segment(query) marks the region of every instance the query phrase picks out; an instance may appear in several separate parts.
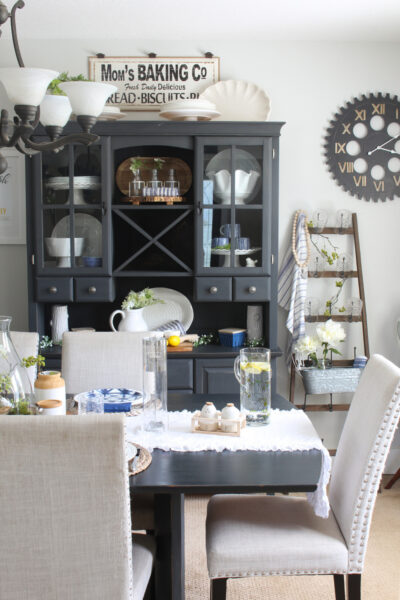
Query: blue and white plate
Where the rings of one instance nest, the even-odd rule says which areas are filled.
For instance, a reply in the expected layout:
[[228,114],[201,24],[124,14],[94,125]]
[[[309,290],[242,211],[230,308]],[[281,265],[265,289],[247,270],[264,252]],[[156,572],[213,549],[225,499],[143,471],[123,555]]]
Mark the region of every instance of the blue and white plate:
[[141,392],[126,388],[100,388],[81,393],[74,396],[74,400],[78,403],[78,413],[83,414],[91,412],[99,413],[124,412],[129,413],[133,407],[141,406],[143,401],[143,396]]

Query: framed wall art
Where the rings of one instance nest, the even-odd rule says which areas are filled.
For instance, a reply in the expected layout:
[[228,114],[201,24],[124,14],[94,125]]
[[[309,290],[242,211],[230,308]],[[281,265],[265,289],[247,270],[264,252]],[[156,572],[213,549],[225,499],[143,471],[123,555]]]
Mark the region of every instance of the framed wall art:
[[110,83],[117,86],[118,90],[110,96],[107,105],[126,111],[158,111],[163,104],[184,99],[195,99],[208,87],[219,81],[219,57],[106,57],[102,58],[94,57],[89,57],[89,78],[94,81]]
[[3,149],[2,153],[7,160],[8,166],[5,172],[0,175],[0,244],[26,244],[26,221],[25,188],[25,157],[15,150],[9,149]]

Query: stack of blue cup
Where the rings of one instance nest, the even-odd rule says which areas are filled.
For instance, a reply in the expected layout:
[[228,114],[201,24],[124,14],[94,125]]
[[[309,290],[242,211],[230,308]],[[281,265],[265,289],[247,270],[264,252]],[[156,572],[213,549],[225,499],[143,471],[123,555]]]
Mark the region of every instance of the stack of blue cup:
[[366,356],[356,356],[354,359],[353,363],[353,367],[358,368],[363,368],[366,366],[367,360],[368,360]]

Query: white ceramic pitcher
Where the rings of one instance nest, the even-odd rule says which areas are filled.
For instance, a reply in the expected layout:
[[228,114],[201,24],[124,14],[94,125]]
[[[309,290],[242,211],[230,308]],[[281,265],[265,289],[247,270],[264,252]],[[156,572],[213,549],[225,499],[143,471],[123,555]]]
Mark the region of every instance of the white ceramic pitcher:
[[116,310],[110,315],[109,322],[111,329],[116,332],[117,330],[114,325],[114,317],[118,314],[120,314],[122,318],[118,326],[118,331],[127,331],[131,332],[136,331],[148,331],[149,329],[147,324],[143,316],[143,308],[138,308],[136,309],[120,310]]

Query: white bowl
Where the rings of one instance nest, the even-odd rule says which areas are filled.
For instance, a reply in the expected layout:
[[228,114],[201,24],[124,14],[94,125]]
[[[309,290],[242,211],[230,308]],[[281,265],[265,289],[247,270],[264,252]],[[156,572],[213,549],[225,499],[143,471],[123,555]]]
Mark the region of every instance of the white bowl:
[[[60,257],[65,257],[70,256],[70,237],[51,237],[49,238],[45,238],[46,245],[48,252],[51,256]],[[82,254],[83,246],[85,238],[74,238],[74,252],[76,256],[80,256]]]
[[[70,237],[51,237],[49,238],[45,238],[46,247],[49,255],[57,258],[57,266],[62,267],[71,267],[70,254]],[[84,245],[85,238],[74,238],[74,249],[75,257],[81,257]]]

